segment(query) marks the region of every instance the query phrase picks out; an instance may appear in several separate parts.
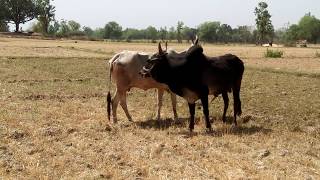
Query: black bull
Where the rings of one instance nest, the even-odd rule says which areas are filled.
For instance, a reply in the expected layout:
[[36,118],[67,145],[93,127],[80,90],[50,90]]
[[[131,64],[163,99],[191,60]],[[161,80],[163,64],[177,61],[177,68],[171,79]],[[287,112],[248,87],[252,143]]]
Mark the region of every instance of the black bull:
[[171,66],[167,53],[162,50],[160,43],[159,44],[159,52],[151,58],[141,72],[142,75],[146,76],[150,75],[157,81],[168,85],[171,91],[182,97],[188,101],[190,116],[190,122],[189,127],[191,132],[194,128],[195,101],[199,99],[201,100],[203,108],[203,112],[205,116],[206,126],[211,132],[212,128],[209,120],[208,99],[208,95],[212,94],[216,96],[222,94],[225,104],[223,119],[225,122],[225,114],[228,107],[228,101],[229,101],[227,93],[232,91],[234,99],[234,122],[237,126],[236,116],[242,114],[240,96],[240,90],[244,67],[243,63],[237,56],[229,54],[218,57],[208,57],[203,54],[203,49],[200,45],[195,45],[189,48],[185,57],[186,61],[178,66]]

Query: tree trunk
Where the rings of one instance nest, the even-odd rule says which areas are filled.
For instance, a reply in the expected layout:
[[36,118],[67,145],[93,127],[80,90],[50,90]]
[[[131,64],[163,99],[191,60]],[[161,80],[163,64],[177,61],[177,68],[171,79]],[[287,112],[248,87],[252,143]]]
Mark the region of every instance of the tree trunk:
[[19,22],[15,22],[16,29],[15,32],[19,32],[19,25],[20,23]]

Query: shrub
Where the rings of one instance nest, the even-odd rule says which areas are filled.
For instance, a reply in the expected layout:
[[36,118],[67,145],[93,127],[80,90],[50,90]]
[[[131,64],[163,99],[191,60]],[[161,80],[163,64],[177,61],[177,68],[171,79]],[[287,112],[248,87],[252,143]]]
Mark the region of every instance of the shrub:
[[316,50],[315,56],[318,58],[320,58],[320,53],[317,51]]
[[283,56],[284,52],[279,50],[275,50],[267,49],[267,51],[265,53],[265,57],[268,58],[281,58]]

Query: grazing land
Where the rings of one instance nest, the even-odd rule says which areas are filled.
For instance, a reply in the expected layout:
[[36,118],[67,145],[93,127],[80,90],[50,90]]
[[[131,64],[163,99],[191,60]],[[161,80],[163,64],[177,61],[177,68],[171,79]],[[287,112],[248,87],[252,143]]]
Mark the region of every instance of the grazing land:
[[[42,40],[0,37],[0,178],[9,179],[124,179],[244,179],[320,179],[320,57],[315,55],[320,49],[316,46],[309,48],[280,48],[285,57],[277,59],[263,58],[266,48],[249,45],[216,45],[204,44],[205,54],[212,56],[233,53],[243,59],[246,67],[241,92],[243,115],[238,119],[239,127],[231,126],[233,104],[231,100],[228,113],[229,124],[223,124],[221,119],[223,107],[222,97],[217,98],[210,106],[210,114],[215,132],[211,134],[206,133],[202,112],[199,105],[196,114],[197,120],[194,134],[190,135],[188,131],[188,119],[189,115],[186,102],[179,97],[178,104],[179,120],[174,121],[168,94],[165,98],[161,121],[155,120],[156,112],[155,90],[144,91],[133,89],[128,94],[128,108],[134,119],[133,123],[128,122],[121,108],[118,108],[119,124],[114,124],[107,121],[106,110],[106,95],[108,84],[108,61],[114,53],[124,50],[133,50],[149,52],[155,52],[158,44],[103,42],[64,40]],[[181,51],[190,45],[169,43],[169,47]]]

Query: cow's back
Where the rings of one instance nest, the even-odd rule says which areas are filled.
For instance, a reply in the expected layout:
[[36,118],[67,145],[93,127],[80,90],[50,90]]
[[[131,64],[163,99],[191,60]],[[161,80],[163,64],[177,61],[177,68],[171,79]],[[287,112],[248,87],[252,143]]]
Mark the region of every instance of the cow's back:
[[217,95],[226,90],[231,92],[231,89],[235,82],[237,82],[239,78],[242,78],[244,67],[242,60],[241,60],[236,56],[231,54],[227,54],[222,56],[209,58],[208,59],[210,63],[210,68],[208,68],[208,74],[211,74],[206,76],[210,78],[211,79],[206,79],[207,82],[209,86],[210,92],[210,94],[214,94]]
[[166,86],[155,81],[154,79],[150,78],[143,78],[139,73],[147,61],[149,56],[145,53],[141,53],[133,51],[122,51],[118,56],[113,62],[110,62],[112,66],[112,78],[115,79],[116,84],[118,89],[126,90],[130,90],[130,88],[134,87],[139,88],[145,90],[152,88],[166,88]]

